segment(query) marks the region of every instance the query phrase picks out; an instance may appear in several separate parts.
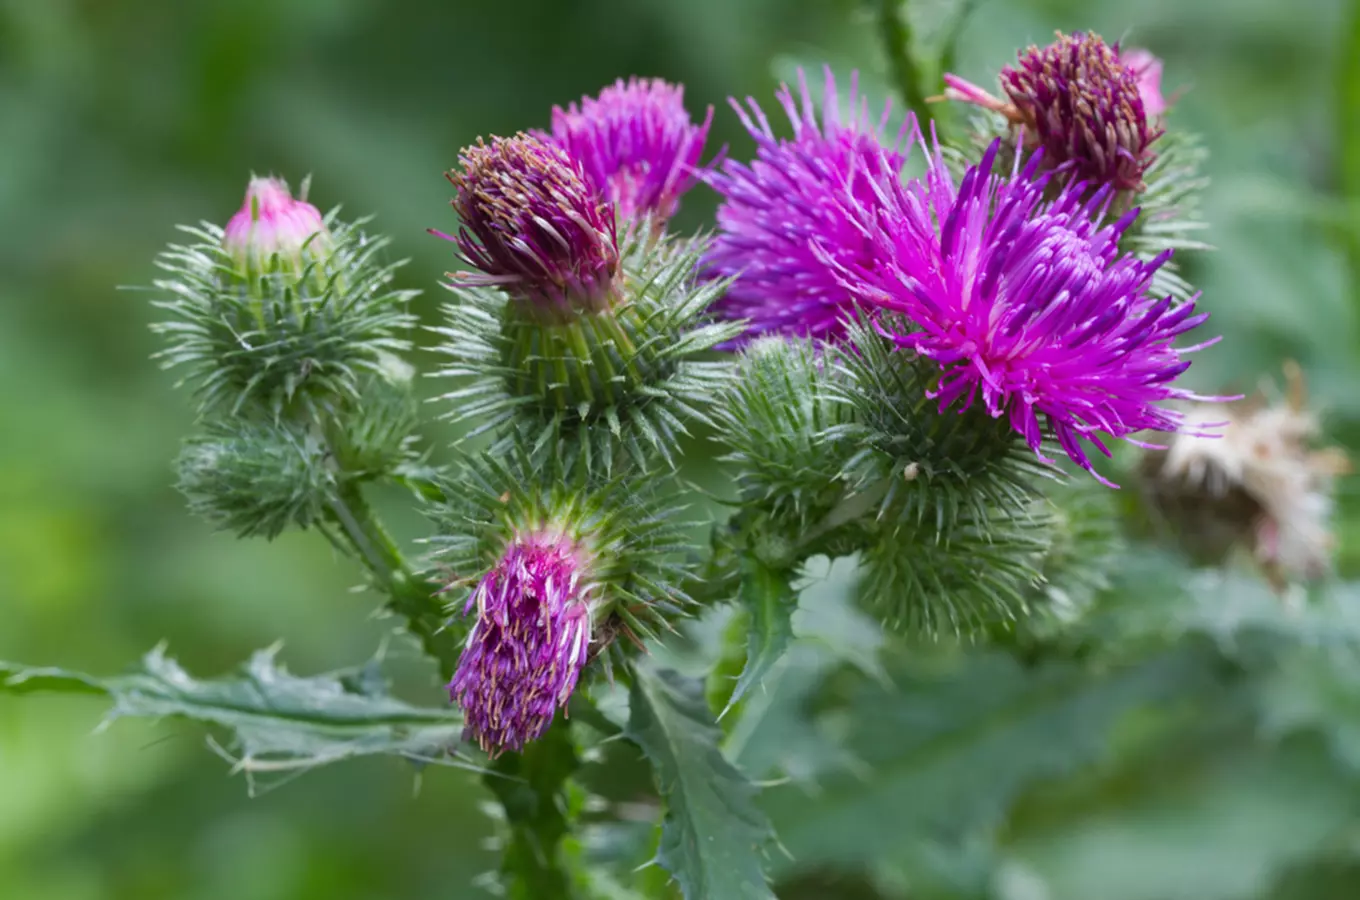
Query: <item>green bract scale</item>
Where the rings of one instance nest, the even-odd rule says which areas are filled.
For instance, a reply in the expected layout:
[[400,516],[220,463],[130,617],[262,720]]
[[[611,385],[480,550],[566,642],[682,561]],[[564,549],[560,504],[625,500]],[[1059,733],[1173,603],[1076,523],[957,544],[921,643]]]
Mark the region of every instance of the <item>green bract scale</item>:
[[171,343],[158,357],[166,368],[183,367],[203,414],[233,414],[255,410],[277,417],[300,412],[312,416],[360,395],[366,375],[377,373],[385,356],[409,349],[405,334],[414,323],[406,305],[417,292],[392,287],[399,263],[382,262],[388,240],[366,236],[360,222],[341,222],[335,210],[323,217],[308,202],[292,199],[281,180],[253,179],[244,206],[224,228],[207,222],[183,229],[195,241],[167,248],[156,262],[168,276],[153,283],[167,298],[156,303],[171,318],[152,327]]
[[723,284],[696,280],[699,252],[667,237],[657,241],[638,239],[625,247],[618,299],[612,307],[596,312],[582,311],[565,321],[546,320],[521,301],[492,288],[449,285],[457,300],[445,306],[445,325],[434,330],[444,338],[436,349],[451,360],[434,374],[471,379],[468,384],[441,396],[453,406],[449,416],[455,421],[479,421],[475,434],[516,421],[546,428],[559,427],[566,443],[612,466],[612,447],[618,442],[639,462],[650,447],[670,462],[676,441],[686,433],[686,421],[708,421],[707,409],[730,375],[730,363],[704,357],[714,346],[737,336],[740,325],[704,322],[705,311],[722,292]]
[[430,540],[437,561],[450,573],[455,607],[475,598],[477,586],[514,547],[543,542],[569,547],[590,608],[591,659],[619,633],[638,643],[669,627],[668,620],[683,613],[690,601],[683,587],[686,576],[681,557],[691,546],[684,533],[683,510],[664,489],[669,480],[632,474],[604,478],[591,475],[579,459],[558,452],[553,444],[534,446],[530,435],[521,433],[507,437],[503,453],[473,455],[462,460],[441,484],[444,499],[431,511],[439,530]]

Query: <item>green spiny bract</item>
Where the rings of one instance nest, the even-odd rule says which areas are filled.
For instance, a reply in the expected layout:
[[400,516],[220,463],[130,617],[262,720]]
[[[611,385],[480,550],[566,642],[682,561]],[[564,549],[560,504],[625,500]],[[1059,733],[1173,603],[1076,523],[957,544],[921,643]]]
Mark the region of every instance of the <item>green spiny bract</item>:
[[835,366],[842,377],[826,381],[836,400],[854,408],[849,422],[828,429],[823,438],[841,442],[856,450],[846,460],[843,476],[862,494],[876,496],[875,517],[909,521],[946,531],[959,519],[985,520],[990,509],[1025,509],[1033,499],[1035,478],[1053,474],[1028,449],[1004,417],[992,418],[979,403],[962,412],[942,411],[928,393],[940,375],[936,363],[897,349],[867,321],[850,323],[848,347],[835,356]]
[[405,308],[416,292],[391,287],[399,263],[380,262],[389,239],[369,237],[361,229],[367,220],[344,224],[333,210],[325,219],[331,245],[329,253],[314,255],[299,272],[288,266],[256,265],[244,274],[223,244],[224,229],[208,222],[181,228],[195,239],[193,243],[170,246],[156,262],[169,275],[153,284],[169,297],[155,304],[170,313],[170,320],[152,326],[171,343],[158,357],[165,368],[184,367],[184,382],[192,383],[201,414],[234,414],[257,409],[277,418],[298,413],[311,417],[360,396],[364,374],[377,372],[386,353],[399,353],[410,347],[403,335],[415,322]]
[[272,540],[290,526],[306,529],[324,520],[338,477],[321,436],[291,423],[260,419],[239,419],[228,425],[210,424],[202,435],[187,440],[177,462],[178,488],[186,497],[191,510],[216,526],[244,537],[260,535]]
[[449,416],[455,421],[479,420],[475,434],[510,424],[560,436],[567,450],[603,460],[605,472],[613,468],[616,444],[643,465],[651,450],[673,464],[675,443],[686,433],[686,421],[707,422],[707,408],[731,371],[727,362],[702,359],[703,354],[739,333],[740,325],[704,323],[704,313],[726,285],[696,279],[699,250],[672,238],[651,239],[649,228],[638,228],[625,248],[620,298],[612,307],[595,312],[585,311],[562,322],[548,322],[499,289],[448,285],[458,300],[445,306],[446,326],[435,329],[444,339],[438,350],[453,360],[435,374],[472,379],[468,384],[442,396],[454,406]]
[[439,532],[430,540],[437,562],[451,573],[453,609],[459,610],[480,577],[495,566],[512,543],[526,535],[553,533],[580,547],[589,560],[590,579],[598,586],[598,602],[593,604],[595,633],[606,638],[620,632],[638,641],[654,635],[691,604],[684,585],[688,577],[680,558],[692,548],[684,533],[683,508],[666,492],[667,480],[650,475],[619,472],[607,477],[592,472],[581,458],[559,453],[558,448],[519,431],[505,437],[498,452],[466,456],[442,484],[445,499],[431,510]]
[[810,340],[769,337],[748,345],[739,359],[734,376],[712,409],[720,440],[728,450],[722,460],[732,467],[741,504],[762,509],[789,535],[803,534],[831,511],[848,491],[844,473],[850,452],[845,442],[826,439],[828,430],[851,426],[856,409],[834,397],[828,383],[841,377],[830,364],[825,351]]
[[[1208,227],[1200,215],[1199,199],[1209,180],[1200,171],[1208,152],[1197,137],[1188,133],[1168,131],[1159,143],[1159,154],[1144,173],[1145,188],[1136,198],[1139,216],[1124,234],[1121,243],[1121,250],[1133,253],[1143,259],[1150,259],[1165,251],[1202,250],[1212,249],[1210,245],[1196,238],[1196,234]],[[1150,290],[1154,296],[1172,296],[1181,302],[1190,299],[1196,291],[1181,275],[1175,258],[1156,271]]]
[[399,357],[384,353],[379,356],[379,370],[362,378],[358,397],[340,407],[338,417],[328,422],[327,439],[341,469],[360,477],[378,477],[392,472],[402,465],[412,462],[416,457],[413,434],[419,422],[419,403],[413,388],[414,367]]

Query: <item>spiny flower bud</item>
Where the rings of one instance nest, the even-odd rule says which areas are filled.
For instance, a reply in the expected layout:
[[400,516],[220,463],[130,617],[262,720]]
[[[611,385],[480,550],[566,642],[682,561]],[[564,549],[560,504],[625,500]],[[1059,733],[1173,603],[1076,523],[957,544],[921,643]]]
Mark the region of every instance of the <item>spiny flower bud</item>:
[[479,272],[450,275],[457,284],[500,287],[546,320],[568,321],[582,311],[596,312],[610,308],[617,299],[619,260],[614,211],[588,184],[579,164],[558,147],[530,135],[520,134],[465,148],[460,155],[461,170],[447,174],[457,193],[452,202],[463,223],[456,237],[433,232],[456,243],[463,259]]
[[1136,71],[1096,34],[1059,34],[1055,42],[1045,47],[1032,46],[1019,55],[1017,66],[1002,69],[1000,81],[1009,103],[954,75],[945,75],[946,97],[970,102],[1004,114],[1013,124],[1024,127],[1027,149],[1043,148],[1047,166],[1066,166],[1075,180],[1112,186],[1117,190],[1142,191],[1142,176],[1156,156],[1150,146],[1163,132],[1148,122],[1152,114],[1145,104],[1145,95],[1160,99],[1159,82],[1160,68],[1141,58],[1134,61],[1143,67]]
[[334,249],[331,235],[319,210],[303,199],[293,199],[286,182],[278,178],[251,177],[243,206],[228,222],[223,230],[222,247],[232,259],[240,276],[255,283],[261,276],[276,273],[299,276],[309,264],[325,261]]
[[517,536],[506,548],[498,563],[482,577],[468,600],[464,614],[476,610],[477,618],[448,691],[466,714],[465,739],[475,739],[483,749],[494,756],[506,750],[518,750],[547,731],[558,708],[566,704],[585,665],[591,630],[592,600],[596,593],[582,549],[560,533],[548,531]]
[[658,79],[633,78],[625,82],[621,79],[599,93],[598,98],[586,97],[566,108],[553,107],[551,140],[580,162],[589,181],[628,221],[648,216],[661,225],[675,213],[681,197],[697,180],[699,162],[714,112],[710,106],[702,125],[695,125],[683,103],[684,88]]

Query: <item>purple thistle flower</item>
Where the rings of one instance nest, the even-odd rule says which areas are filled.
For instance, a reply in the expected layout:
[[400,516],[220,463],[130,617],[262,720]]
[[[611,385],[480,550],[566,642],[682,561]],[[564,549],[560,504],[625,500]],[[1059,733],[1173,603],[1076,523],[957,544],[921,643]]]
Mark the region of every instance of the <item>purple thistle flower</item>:
[[324,258],[331,250],[331,237],[319,210],[309,203],[293,198],[286,183],[282,179],[251,177],[242,208],[231,217],[224,229],[222,245],[242,275],[248,277],[279,270],[299,274],[310,261]]
[[558,147],[526,134],[517,135],[467,147],[459,154],[462,170],[447,174],[457,193],[452,203],[464,222],[456,237],[432,230],[436,235],[455,242],[463,259],[480,272],[450,274],[457,283],[500,287],[548,317],[567,320],[581,310],[596,312],[609,308],[616,297],[619,257],[613,208],[588,185],[580,165]]
[[625,83],[622,79],[601,91],[598,98],[585,97],[565,109],[553,107],[551,140],[580,162],[589,181],[628,221],[651,215],[663,223],[675,213],[681,195],[690,189],[697,179],[699,162],[713,116],[712,106],[701,125],[694,124],[683,103],[684,87],[660,80],[633,77]]
[[1004,416],[1042,460],[1043,420],[1071,459],[1096,477],[1082,441],[1109,455],[1101,433],[1124,439],[1141,430],[1176,432],[1183,422],[1181,413],[1156,405],[1167,400],[1209,400],[1172,384],[1190,364],[1185,354],[1217,342],[1216,338],[1194,347],[1176,348],[1172,342],[1208,318],[1195,312],[1193,301],[1180,305],[1146,296],[1154,273],[1171,255],[1170,250],[1147,262],[1119,252],[1118,239],[1137,216],[1136,208],[1111,225],[1099,222],[1113,191],[1108,185],[1092,193],[1083,182],[1068,183],[1050,203],[1043,200],[1053,174],[1040,175],[1041,152],[1009,179],[991,175],[1000,144],[997,140],[957,186],[937,150],[923,180],[889,183],[868,208],[847,194],[846,201],[873,240],[873,265],[838,266],[843,284],[861,303],[902,313],[918,328],[901,333],[883,331],[900,347],[937,361],[943,372],[932,393],[943,409],[959,404],[966,409],[980,396],[992,417]]
[[586,661],[591,627],[591,591],[579,549],[565,537],[551,532],[518,537],[508,546],[496,566],[484,575],[468,599],[465,614],[476,608],[478,616],[449,687],[451,698],[463,708],[466,719],[464,739],[476,739],[482,748],[494,756],[506,750],[516,751],[548,730],[557,709],[567,703]]
[[1142,176],[1155,157],[1150,145],[1163,133],[1148,122],[1152,112],[1144,105],[1151,74],[1145,69],[1133,70],[1144,60],[1122,61],[1117,46],[1109,46],[1096,34],[1063,35],[1060,31],[1055,42],[1042,48],[1034,46],[1019,54],[1017,67],[1003,67],[999,81],[1010,102],[1003,101],[952,73],[945,76],[946,96],[995,110],[1025,129],[1028,149],[1043,148],[1050,165],[1067,167],[1075,180],[1132,191],[1143,190]]
[[[835,338],[843,335],[843,318],[850,308],[850,298],[836,277],[835,267],[859,268],[872,263],[873,245],[860,226],[834,198],[846,189],[861,208],[872,208],[887,183],[897,180],[903,159],[895,147],[885,151],[880,139],[890,113],[887,106],[876,124],[869,116],[866,102],[857,96],[857,76],[852,74],[848,120],[842,121],[834,79],[828,67],[824,77],[823,111],[820,123],[803,71],[799,70],[800,103],[786,85],[776,95],[793,127],[793,138],[777,138],[756,100],[747,97],[748,112],[734,98],[730,103],[757,144],[757,158],[749,165],[730,160],[705,179],[724,199],[717,213],[719,231],[704,261],[709,277],[737,277],[713,310],[723,318],[751,320],[743,341],[767,333]],[[814,238],[831,261],[812,251]],[[911,118],[902,130],[916,126]]]

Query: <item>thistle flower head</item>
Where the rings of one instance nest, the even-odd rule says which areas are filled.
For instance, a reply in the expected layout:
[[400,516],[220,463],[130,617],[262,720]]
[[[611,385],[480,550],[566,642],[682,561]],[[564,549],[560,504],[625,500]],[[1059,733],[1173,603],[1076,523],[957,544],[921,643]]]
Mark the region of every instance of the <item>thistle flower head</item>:
[[551,140],[581,164],[588,181],[615,206],[619,214],[629,221],[648,215],[662,223],[676,213],[681,195],[693,186],[699,173],[699,162],[714,112],[710,106],[702,124],[695,125],[683,103],[684,87],[660,80],[634,77],[605,88],[596,98],[586,97],[566,108],[553,107]]
[[1108,455],[1102,433],[1121,439],[1141,430],[1177,431],[1182,415],[1158,403],[1196,396],[1172,383],[1190,364],[1174,340],[1206,319],[1190,302],[1181,305],[1147,296],[1151,279],[1170,251],[1148,261],[1119,253],[1119,237],[1138,214],[1136,209],[1112,224],[1100,224],[1100,212],[1111,194],[1108,185],[1089,196],[1086,184],[1069,182],[1050,203],[1043,198],[1051,176],[1038,174],[1042,153],[1009,179],[991,175],[1000,140],[956,184],[937,151],[923,180],[890,184],[872,208],[858,210],[872,239],[872,265],[840,266],[842,285],[862,303],[903,313],[916,329],[899,328],[889,336],[901,347],[938,362],[942,376],[931,392],[942,408],[970,405],[980,397],[991,417],[1004,416],[1040,458],[1045,423],[1074,462],[1089,472],[1092,468],[1083,441]]
[[272,177],[251,177],[242,208],[232,216],[223,230],[222,247],[232,259],[240,276],[252,281],[265,274],[280,272],[298,276],[310,262],[324,260],[332,250],[331,236],[321,214],[314,205],[293,197],[284,180]]
[[1268,401],[1265,396],[1229,406],[1192,406],[1185,415],[1190,423],[1218,423],[1222,435],[1207,439],[1191,429],[1176,436],[1164,450],[1152,450],[1144,460],[1152,500],[1168,521],[1206,552],[1221,556],[1235,543],[1245,543],[1278,588],[1293,580],[1317,578],[1327,571],[1334,541],[1329,527],[1335,478],[1352,471],[1347,455],[1338,448],[1315,449],[1319,428],[1317,417],[1309,407],[1301,370],[1292,362],[1286,366],[1287,397]]
[[952,74],[946,76],[946,96],[997,110],[1025,130],[1027,148],[1043,148],[1050,166],[1064,166],[1075,180],[1112,186],[1117,190],[1142,191],[1143,174],[1156,156],[1150,145],[1163,133],[1148,121],[1155,114],[1146,107],[1145,96],[1161,100],[1159,88],[1160,64],[1136,56],[1137,72],[1120,56],[1117,46],[1109,46],[1096,34],[1059,34],[1056,41],[1042,48],[1033,46],[1019,54],[1018,65],[1003,67],[999,81],[1010,102],[995,98],[980,88]]
[[613,208],[589,186],[579,164],[560,148],[529,135],[521,134],[467,147],[460,154],[461,170],[448,173],[457,193],[452,203],[464,222],[456,237],[434,232],[456,243],[463,259],[479,272],[451,276],[460,284],[497,286],[546,317],[567,320],[582,311],[606,310],[615,300],[619,260]]
[[465,613],[476,611],[476,620],[449,689],[451,698],[463,708],[466,716],[465,739],[475,739],[489,754],[518,749],[545,733],[557,710],[567,703],[585,663],[590,639],[593,586],[580,548],[559,533],[548,531],[517,536],[506,548],[498,563],[482,577],[468,600]]
[[[821,119],[802,70],[799,74],[799,100],[785,85],[776,95],[793,128],[792,138],[778,138],[756,100],[748,98],[746,109],[733,100],[731,104],[757,145],[756,159],[748,165],[730,160],[706,179],[724,198],[717,214],[719,232],[704,260],[710,276],[737,278],[714,309],[721,317],[750,320],[747,338],[769,333],[835,338],[843,333],[843,317],[849,310],[850,297],[835,275],[835,266],[858,267],[871,263],[872,242],[861,226],[834,198],[844,189],[864,208],[873,207],[886,184],[896,179],[903,159],[895,149],[884,150],[880,141],[889,110],[876,120],[870,117],[865,101],[857,96],[857,78],[852,75],[848,116],[843,119],[830,69],[825,72]],[[811,251],[815,239],[823,249],[823,256]]]

